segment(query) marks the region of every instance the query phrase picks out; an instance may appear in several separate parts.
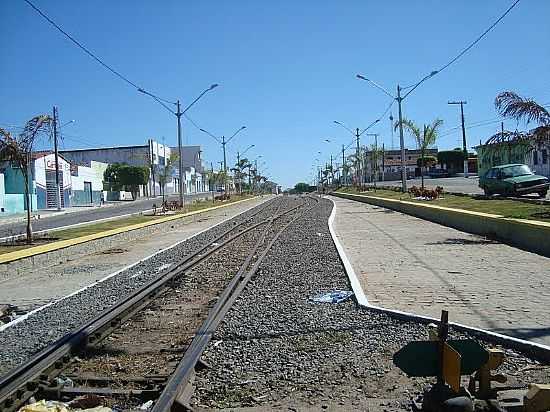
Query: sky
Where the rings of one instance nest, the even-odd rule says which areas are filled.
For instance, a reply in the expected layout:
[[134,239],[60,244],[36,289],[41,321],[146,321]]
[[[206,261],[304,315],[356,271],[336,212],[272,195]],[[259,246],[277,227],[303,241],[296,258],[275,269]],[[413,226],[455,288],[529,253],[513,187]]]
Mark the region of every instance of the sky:
[[[247,0],[195,2],[188,1],[30,0],[61,27],[138,86],[171,101],[180,99],[184,107],[212,83],[221,85],[206,95],[187,114],[196,124],[217,136],[230,136],[243,125],[247,127],[227,145],[228,162],[235,163],[236,152],[254,144],[244,157],[259,158],[259,171],[285,187],[312,180],[318,161],[324,163],[354,139],[347,130],[332,123],[335,119],[352,128],[364,128],[382,115],[392,99],[356,76],[359,72],[394,93],[397,85],[408,86],[447,63],[495,21],[514,2],[510,0],[418,1],[365,1],[291,0],[269,1]],[[0,49],[3,55],[0,70],[0,126],[14,131],[37,113],[50,113],[54,104],[59,108],[61,123],[76,120],[63,128],[63,148],[143,144],[150,138],[175,146],[177,140],[176,117],[101,66],[50,25],[22,0],[0,1]],[[444,121],[438,149],[461,147],[460,107],[447,105],[448,100],[465,100],[468,147],[478,145],[500,129],[500,119],[493,104],[496,94],[507,89],[550,105],[550,0],[522,0],[487,36],[451,66],[424,83],[402,102],[404,116],[422,125],[440,117]],[[203,158],[218,168],[223,156],[220,144],[183,119],[184,144],[203,145]],[[397,105],[368,132],[379,133],[378,144],[393,145],[389,116],[397,117]],[[506,119],[505,128],[511,130],[525,126]],[[371,144],[373,136],[362,136],[361,144]],[[405,145],[414,149],[414,140],[406,135]],[[393,146],[398,147],[399,138],[395,132]]]

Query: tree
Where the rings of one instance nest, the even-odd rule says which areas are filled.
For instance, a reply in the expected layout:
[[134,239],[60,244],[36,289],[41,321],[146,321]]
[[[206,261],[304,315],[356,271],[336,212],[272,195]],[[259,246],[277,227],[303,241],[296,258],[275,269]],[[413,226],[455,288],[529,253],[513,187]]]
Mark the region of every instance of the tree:
[[517,121],[526,121],[526,123],[535,122],[538,126],[526,132],[500,132],[490,138],[486,144],[516,141],[527,141],[532,142],[536,145],[550,142],[550,113],[548,110],[531,99],[522,97],[514,92],[507,91],[499,94],[495,99],[495,106],[497,110],[503,117],[515,119]]
[[158,180],[162,191],[163,201],[165,196],[165,189],[166,183],[170,180],[172,173],[174,169],[174,166],[179,158],[178,152],[172,152],[169,157],[165,159],[165,164],[159,172],[158,175]]
[[[422,130],[410,120],[404,119],[400,122],[396,122],[395,129],[397,129],[400,124],[412,134],[416,141],[418,149],[421,151],[421,160],[422,164],[426,164],[424,160],[426,151],[430,146],[434,145],[438,137],[439,130],[443,123],[443,120],[439,119],[434,120],[431,124],[424,124]],[[424,190],[424,167],[421,167],[421,186]]]
[[5,161],[9,161],[15,163],[20,170],[23,176],[25,185],[24,192],[26,205],[27,215],[26,240],[27,244],[31,244],[33,240],[31,218],[30,186],[32,174],[31,170],[33,146],[43,134],[49,134],[50,130],[50,126],[53,120],[49,115],[37,115],[27,122],[23,130],[17,137],[13,137],[8,131],[0,128],[0,160]]
[[438,162],[442,165],[446,165],[447,170],[450,170],[453,174],[457,170],[459,170],[464,160],[464,151],[459,148],[452,149],[454,150],[440,151],[438,152],[437,157]]
[[417,161],[417,166],[420,167],[431,167],[437,163],[438,161],[437,157],[429,155],[428,155],[423,158],[418,158]]
[[104,180],[107,184],[110,190],[118,191],[123,190],[130,191],[132,195],[132,199],[135,200],[139,191],[139,185],[146,185],[149,179],[149,174],[150,172],[148,167],[132,166],[125,164],[114,163],[108,166],[104,173]]
[[242,191],[243,181],[244,179],[247,175],[245,171],[248,167],[250,171],[251,164],[247,158],[244,158],[239,160],[240,161],[235,164],[235,167],[230,170],[234,172],[234,175],[235,179],[238,184],[239,192],[242,196]]
[[302,182],[295,184],[294,189],[295,193],[308,193],[312,192],[317,189],[315,187],[303,182]]
[[376,191],[376,185],[378,178],[380,160],[383,156],[383,152],[381,148],[374,144],[372,144],[367,154],[370,160],[371,166],[372,179],[374,183],[374,187]]

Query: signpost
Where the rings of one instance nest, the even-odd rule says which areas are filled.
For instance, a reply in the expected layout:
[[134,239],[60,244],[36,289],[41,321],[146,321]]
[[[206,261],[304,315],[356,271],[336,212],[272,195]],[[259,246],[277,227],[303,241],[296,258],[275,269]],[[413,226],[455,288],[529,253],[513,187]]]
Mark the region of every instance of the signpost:
[[433,376],[437,377],[438,381],[445,382],[457,393],[460,387],[460,376],[472,374],[486,364],[489,358],[488,352],[478,343],[472,339],[456,340],[447,340],[448,330],[448,312],[443,310],[438,332],[438,340],[432,341],[416,341],[410,342],[393,355],[393,363],[409,376],[424,377]]

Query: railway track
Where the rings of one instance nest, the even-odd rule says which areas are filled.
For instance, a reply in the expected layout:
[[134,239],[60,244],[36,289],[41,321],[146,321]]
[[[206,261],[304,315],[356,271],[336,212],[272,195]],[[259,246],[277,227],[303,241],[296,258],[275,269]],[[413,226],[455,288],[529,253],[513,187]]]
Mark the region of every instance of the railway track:
[[189,399],[194,370],[200,364],[200,356],[216,327],[254,274],[262,260],[282,231],[306,210],[318,201],[313,198],[280,198],[258,210],[241,223],[237,223],[210,242],[165,270],[148,283],[76,330],[44,349],[26,362],[0,379],[0,408],[8,412],[16,410],[31,398],[67,400],[78,396],[95,394],[104,397],[108,405],[132,409],[149,400],[155,400],[154,411],[185,409]]

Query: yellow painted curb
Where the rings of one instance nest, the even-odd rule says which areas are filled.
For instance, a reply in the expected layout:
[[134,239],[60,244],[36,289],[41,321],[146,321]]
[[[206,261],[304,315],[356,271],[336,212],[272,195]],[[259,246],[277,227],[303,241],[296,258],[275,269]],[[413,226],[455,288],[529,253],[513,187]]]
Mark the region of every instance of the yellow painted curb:
[[[431,204],[426,204],[398,199],[387,198],[375,196],[356,194],[349,193],[350,195],[368,198],[411,205],[441,210],[454,212],[458,212],[475,216],[494,218],[505,220],[514,221],[520,223],[529,224],[533,225],[546,227],[550,228],[550,222],[547,222],[529,219],[507,218],[501,215],[468,210],[459,208],[453,208],[442,206],[435,205]],[[349,194],[347,193],[341,193],[344,194]]]
[[171,221],[222,208],[248,201],[257,198],[252,196],[251,198],[245,199],[230,203],[211,207],[190,212],[183,214],[176,214],[145,222],[130,225],[75,238],[55,242],[3,254],[0,254],[0,264],[4,264],[25,258],[54,251],[90,241],[107,237],[134,230]]

